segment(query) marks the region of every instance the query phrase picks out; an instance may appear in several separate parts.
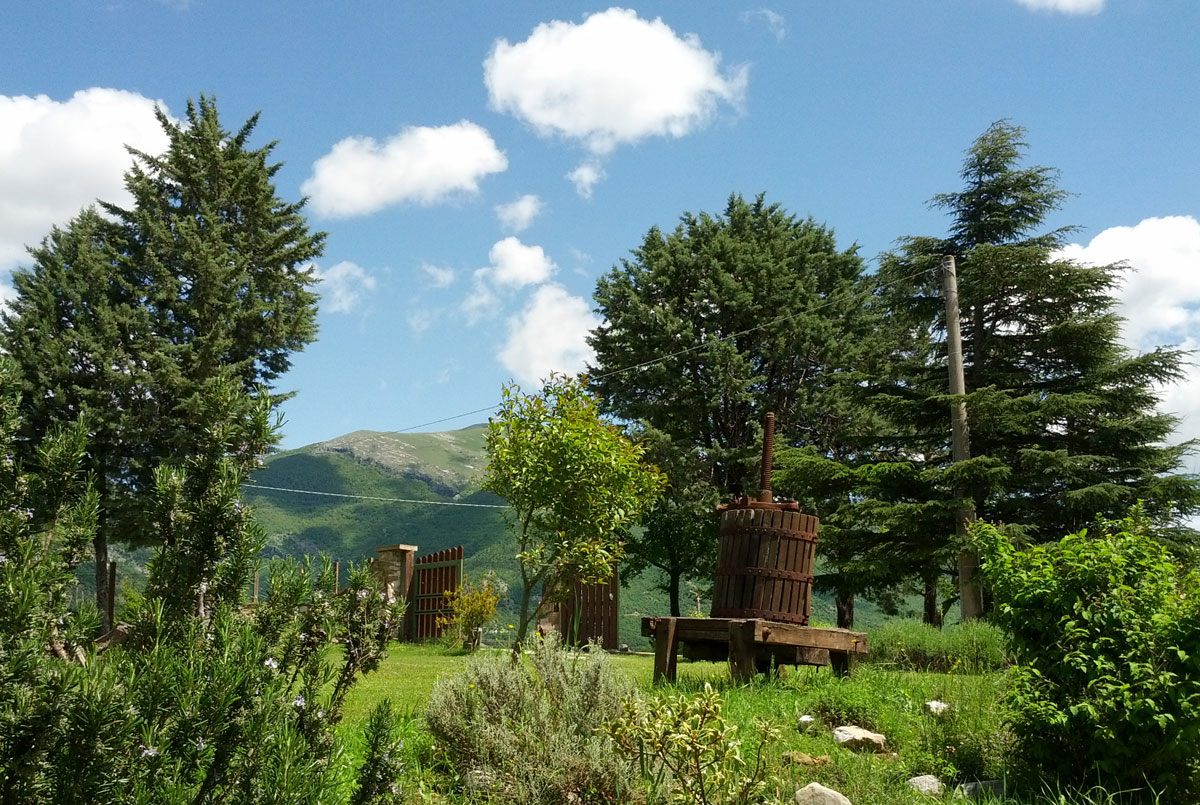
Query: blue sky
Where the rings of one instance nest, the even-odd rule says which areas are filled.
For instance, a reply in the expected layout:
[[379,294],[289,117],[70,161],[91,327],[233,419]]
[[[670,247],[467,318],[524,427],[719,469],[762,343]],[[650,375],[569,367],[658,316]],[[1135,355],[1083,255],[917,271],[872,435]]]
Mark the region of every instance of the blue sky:
[[[1049,224],[1080,226],[1069,253],[1081,260],[1127,260],[1135,269],[1122,291],[1128,344],[1138,350],[1160,343],[1200,345],[1200,69],[1200,3],[1190,0],[893,0],[889,2],[751,3],[661,2],[624,7],[546,2],[328,2],[228,0],[64,0],[8,3],[0,23],[0,283],[24,259],[22,250],[97,196],[120,201],[125,141],[151,150],[161,142],[150,112],[155,102],[180,115],[187,98],[213,94],[230,129],[261,109],[258,143],[279,139],[277,189],[288,200],[309,194],[311,227],[328,231],[319,340],[300,354],[279,386],[299,392],[285,407],[284,447],[296,447],[359,429],[397,430],[491,405],[510,377],[528,385],[551,369],[581,369],[596,277],[633,249],[650,226],[672,227],[683,211],[720,211],[730,193],[765,194],[794,213],[824,222],[871,261],[902,235],[945,233],[946,219],[925,205],[932,194],[957,190],[962,153],[991,122],[1004,117],[1027,128],[1031,162],[1057,167],[1071,196]],[[1180,435],[1200,435],[1200,372],[1166,393],[1166,406],[1186,417]],[[459,427],[486,419],[478,414],[428,428]]]

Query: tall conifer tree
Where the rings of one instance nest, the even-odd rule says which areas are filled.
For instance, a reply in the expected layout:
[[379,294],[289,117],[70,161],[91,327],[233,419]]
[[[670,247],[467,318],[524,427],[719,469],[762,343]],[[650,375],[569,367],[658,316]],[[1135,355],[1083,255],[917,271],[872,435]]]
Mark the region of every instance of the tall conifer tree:
[[125,178],[134,203],[127,209],[103,203],[113,221],[89,211],[31,251],[33,266],[14,275],[17,298],[0,324],[0,343],[17,361],[23,380],[23,418],[28,437],[44,432],[53,422],[73,419],[84,407],[92,413],[90,459],[102,500],[101,522],[95,539],[98,601],[107,595],[103,570],[109,539],[135,543],[146,540],[145,519],[136,499],[152,485],[155,465],[183,462],[204,441],[202,401],[218,383],[230,381],[250,393],[278,378],[290,366],[290,354],[315,339],[315,297],[309,264],[321,251],[324,233],[310,233],[302,213],[303,203],[279,199],[271,180],[280,166],[268,162],[275,143],[249,148],[257,114],[234,133],[221,127],[215,100],[201,97],[198,105],[189,101],[182,125],[157,112],[170,144],[161,156],[133,151],[135,163]]
[[[949,238],[910,237],[881,263],[879,302],[893,340],[893,371],[869,390],[886,423],[876,447],[891,459],[862,469],[858,494],[860,516],[883,535],[877,549],[895,569],[921,572],[932,596],[938,573],[949,566],[955,487],[969,488],[977,515],[1033,540],[1055,539],[1089,524],[1098,514],[1115,518],[1141,498],[1164,537],[1183,550],[1193,537],[1183,518],[1200,510],[1200,489],[1196,477],[1181,470],[1192,443],[1168,444],[1177,418],[1158,409],[1161,386],[1181,379],[1183,352],[1166,347],[1135,355],[1122,345],[1114,292],[1125,266],[1083,266],[1058,255],[1071,229],[1041,230],[1065,197],[1053,169],[1021,166],[1025,144],[1023,129],[1002,120],[992,125],[969,149],[962,170],[963,190],[934,197],[933,204],[951,214]],[[951,467],[943,310],[936,267],[943,253],[957,258],[972,460]],[[935,618],[927,601],[927,619]]]

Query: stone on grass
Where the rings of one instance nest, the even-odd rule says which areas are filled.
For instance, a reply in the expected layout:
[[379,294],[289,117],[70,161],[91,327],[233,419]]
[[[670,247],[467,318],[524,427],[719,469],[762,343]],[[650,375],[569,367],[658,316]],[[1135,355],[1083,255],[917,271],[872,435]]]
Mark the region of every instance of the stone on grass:
[[793,801],[798,805],[853,805],[849,799],[840,793],[814,782],[797,791]]
[[958,786],[955,792],[955,798],[975,800],[982,799],[987,795],[1000,797],[1005,795],[1005,786],[1002,780],[986,780],[963,783]]
[[798,722],[798,730],[803,732],[809,730],[815,723],[816,719],[811,715],[799,715]]
[[831,764],[831,760],[828,755],[824,755],[813,757],[802,751],[787,751],[782,753],[781,758],[784,762],[791,765],[814,766],[822,766]]
[[949,714],[952,706],[948,703],[936,700],[932,700],[925,703],[924,708],[929,715],[936,717],[941,717]]
[[845,748],[853,750],[862,750],[878,752],[884,751],[886,744],[886,736],[855,726],[838,726],[834,731],[833,736],[838,744]]
[[943,786],[940,780],[934,775],[923,775],[910,778],[906,783],[915,790],[921,793],[935,795],[940,795],[943,791]]

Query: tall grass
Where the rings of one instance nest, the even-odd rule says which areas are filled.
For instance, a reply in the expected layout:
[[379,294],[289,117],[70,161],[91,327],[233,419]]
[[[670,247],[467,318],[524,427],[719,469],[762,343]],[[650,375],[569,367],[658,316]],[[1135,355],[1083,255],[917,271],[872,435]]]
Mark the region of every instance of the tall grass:
[[1010,656],[1006,636],[1002,630],[986,622],[976,621],[952,625],[939,629],[917,620],[893,620],[871,631],[868,637],[869,663],[894,670],[946,673],[984,673],[1002,669],[1010,665]]

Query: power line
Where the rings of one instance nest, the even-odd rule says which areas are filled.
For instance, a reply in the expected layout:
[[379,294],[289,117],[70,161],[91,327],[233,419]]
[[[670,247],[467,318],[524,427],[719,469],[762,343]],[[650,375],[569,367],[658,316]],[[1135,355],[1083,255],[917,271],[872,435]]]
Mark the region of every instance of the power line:
[[269,486],[252,483],[242,483],[243,488],[331,497],[400,503],[421,504],[445,506],[500,509],[510,508],[506,505],[466,503],[445,501],[393,498],[339,493],[335,493]]

